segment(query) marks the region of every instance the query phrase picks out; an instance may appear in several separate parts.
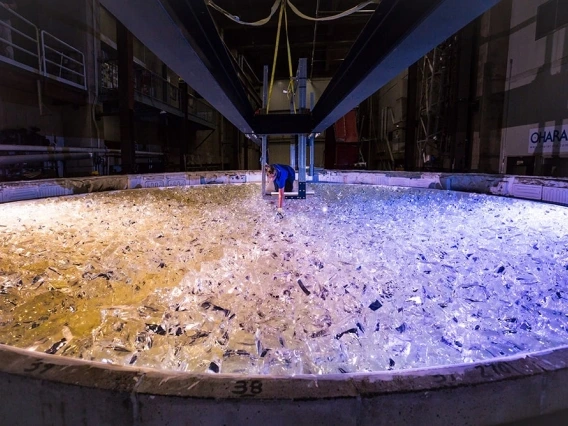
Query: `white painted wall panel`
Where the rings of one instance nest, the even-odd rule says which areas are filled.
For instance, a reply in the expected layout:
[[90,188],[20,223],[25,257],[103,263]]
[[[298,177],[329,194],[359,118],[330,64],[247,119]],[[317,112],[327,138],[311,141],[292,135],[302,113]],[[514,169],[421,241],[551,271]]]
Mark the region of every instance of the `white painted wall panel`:
[[543,186],[539,185],[513,184],[511,191],[511,195],[517,198],[523,198],[528,199],[541,200],[542,198]]
[[[512,5],[511,30],[509,52],[509,72],[506,86],[508,91],[505,101],[504,112],[504,130],[502,134],[503,147],[502,152],[503,157],[538,155],[550,156],[550,154],[529,150],[529,141],[531,129],[543,129],[548,126],[559,129],[568,124],[568,93],[565,82],[568,77],[568,33],[566,29],[561,29],[546,37],[535,41],[537,8],[547,0],[514,0]],[[568,157],[568,153],[559,153],[559,157]]]
[[543,190],[542,198],[544,201],[557,203],[561,204],[568,205],[568,189],[564,188],[544,187]]

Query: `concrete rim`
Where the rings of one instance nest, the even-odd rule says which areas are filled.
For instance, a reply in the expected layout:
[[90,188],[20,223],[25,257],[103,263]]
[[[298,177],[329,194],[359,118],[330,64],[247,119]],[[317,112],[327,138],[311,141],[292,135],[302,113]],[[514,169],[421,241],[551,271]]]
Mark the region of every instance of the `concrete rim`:
[[452,365],[395,371],[322,375],[277,376],[224,374],[200,374],[115,365],[39,353],[0,344],[0,372],[10,374],[71,385],[130,393],[197,398],[234,399],[244,398],[306,400],[332,398],[347,398],[370,397],[380,395],[432,391],[506,381],[512,381],[541,374],[568,371],[568,345],[541,352],[522,354],[512,357],[495,358],[488,362]]

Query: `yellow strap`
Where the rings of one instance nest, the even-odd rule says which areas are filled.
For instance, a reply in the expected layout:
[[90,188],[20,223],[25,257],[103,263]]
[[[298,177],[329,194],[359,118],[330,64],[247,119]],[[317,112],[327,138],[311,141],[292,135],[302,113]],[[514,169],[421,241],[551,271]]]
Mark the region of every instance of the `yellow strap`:
[[[288,58],[289,72],[289,79],[288,92],[292,97],[293,109],[295,115],[296,113],[295,99],[294,84],[294,80],[292,64],[291,52],[289,40],[288,24],[287,17],[287,12],[285,8],[284,12],[285,24],[286,35],[287,49]],[[287,5],[287,0],[285,0]]]
[[329,21],[334,20],[348,16],[358,11],[371,4],[379,4],[381,0],[376,0],[366,1],[345,11],[332,16],[330,16],[319,18],[313,18],[306,15],[299,11],[297,7],[290,1],[292,0],[286,0],[289,6],[293,13],[294,13],[301,18],[312,21]]
[[285,9],[285,0],[282,1],[280,8],[278,25],[276,41],[272,68],[271,77],[269,88],[266,110],[267,114],[269,111],[270,103],[273,87],[275,72],[276,65],[278,54],[278,50],[281,28],[282,16]]
[[237,23],[242,25],[255,26],[259,26],[264,25],[269,22],[272,17],[278,9],[281,3],[281,0],[275,0],[268,17],[255,22],[247,22],[243,21],[237,16],[231,14],[222,8],[215,4],[212,0],[207,0],[207,5],[222,13],[229,19]]

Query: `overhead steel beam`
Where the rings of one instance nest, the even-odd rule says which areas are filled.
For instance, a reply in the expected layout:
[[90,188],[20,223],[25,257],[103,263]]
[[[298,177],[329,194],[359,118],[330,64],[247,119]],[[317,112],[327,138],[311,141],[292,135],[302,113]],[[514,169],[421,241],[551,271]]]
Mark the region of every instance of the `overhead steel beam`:
[[234,125],[241,131],[248,134],[254,133],[250,124],[254,111],[239,80],[235,69],[204,1],[180,0],[100,0],[101,4],[106,8],[135,36]]
[[477,17],[499,2],[499,0],[382,0],[316,105],[313,112],[314,132],[322,132],[416,61]]

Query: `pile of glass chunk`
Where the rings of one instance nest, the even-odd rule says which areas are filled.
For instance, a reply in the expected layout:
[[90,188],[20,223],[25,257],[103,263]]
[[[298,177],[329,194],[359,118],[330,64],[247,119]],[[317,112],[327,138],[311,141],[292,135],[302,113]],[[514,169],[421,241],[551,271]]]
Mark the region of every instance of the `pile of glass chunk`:
[[286,375],[342,373],[394,370],[471,362],[551,348],[568,343],[568,208],[519,200],[443,191],[374,186],[310,184],[315,194],[306,200],[286,200],[283,220],[276,216],[274,202],[261,197],[258,184],[110,192],[0,205],[0,342],[42,352],[116,364],[195,372]]

